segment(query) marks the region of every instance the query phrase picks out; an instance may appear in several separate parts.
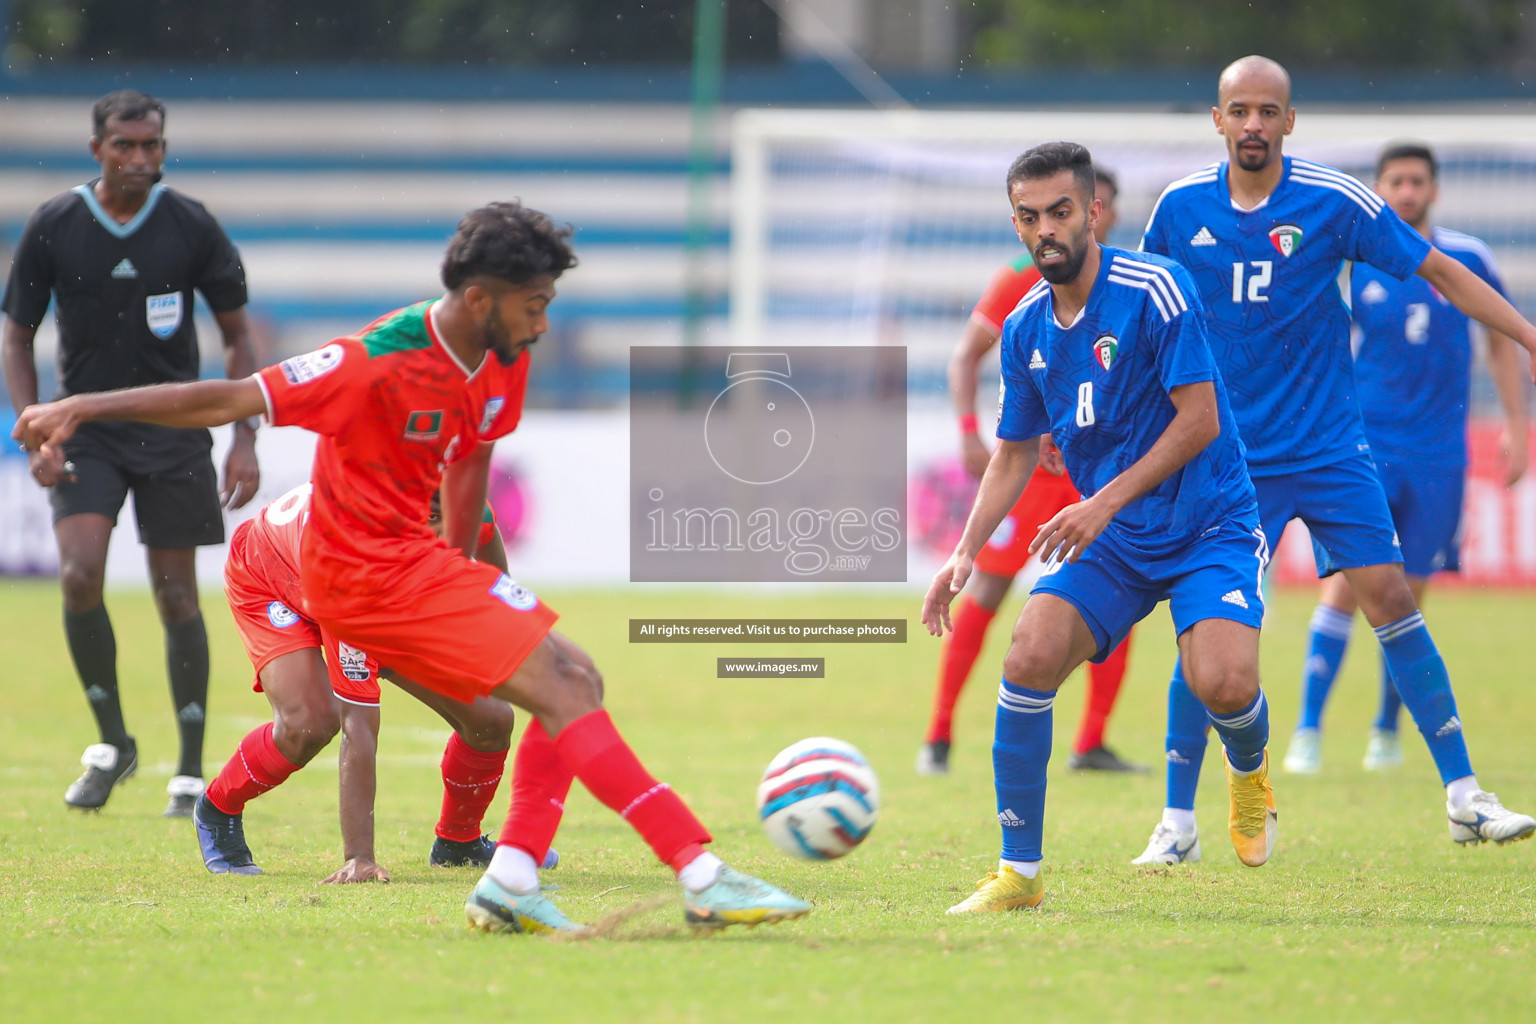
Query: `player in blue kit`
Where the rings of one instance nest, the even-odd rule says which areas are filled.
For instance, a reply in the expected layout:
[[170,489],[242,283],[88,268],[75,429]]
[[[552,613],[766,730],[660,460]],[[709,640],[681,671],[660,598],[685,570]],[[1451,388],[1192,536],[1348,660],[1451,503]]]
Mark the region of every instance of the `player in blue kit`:
[[[1450,680],[1408,586],[1387,501],[1376,473],[1355,397],[1348,314],[1335,283],[1345,260],[1367,263],[1401,280],[1417,272],[1462,312],[1536,350],[1536,332],[1496,290],[1402,221],[1378,196],[1352,177],[1327,166],[1282,156],[1283,137],[1294,127],[1289,75],[1275,61],[1255,56],[1235,61],[1220,76],[1214,119],[1230,158],[1171,184],[1155,206],[1143,240],[1143,250],[1173,258],[1189,269],[1203,299],[1213,354],[1233,401],[1266,536],[1276,543],[1289,519],[1300,517],[1311,531],[1321,577],[1342,570],[1383,649],[1399,693],[1425,738],[1446,788],[1450,833],[1456,842],[1507,842],[1536,833],[1536,819],[1506,810],[1493,794],[1482,791],[1472,770]],[[1206,714],[1176,665],[1169,694],[1168,787],[1164,816],[1137,863],[1173,863],[1199,858],[1194,799],[1205,744]]]
[[[1466,431],[1472,359],[1471,321],[1420,277],[1401,281],[1362,263],[1351,274],[1351,310],[1357,393],[1366,432],[1399,537],[1409,587],[1420,604],[1432,572],[1458,569],[1458,542],[1467,459]],[[1321,770],[1320,728],[1323,709],[1347,648],[1356,603],[1347,579],[1341,573],[1327,578],[1311,623],[1300,719],[1283,764],[1287,771],[1311,774]],[[1506,294],[1491,252],[1476,238],[1431,225],[1429,212],[1437,197],[1437,162],[1429,147],[1402,142],[1385,148],[1378,158],[1375,190],[1407,224],[1502,294]],[[1512,486],[1524,473],[1528,456],[1523,384],[1515,346],[1505,335],[1493,330],[1488,333],[1489,366],[1505,416],[1505,485]],[[1380,770],[1402,763],[1397,724],[1401,702],[1383,658],[1380,708],[1364,759],[1366,770]]]
[[1089,152],[1078,144],[1059,142],[1033,148],[1015,161],[1006,178],[1015,225],[1043,277],[1005,320],[1002,336],[1003,387],[998,438],[962,538],[927,592],[921,618],[935,636],[950,628],[949,605],[971,574],[974,557],[1018,498],[1038,459],[1038,438],[1051,434],[1082,497],[1040,526],[1030,552],[1049,552],[1049,562],[1019,617],[1002,671],[993,750],[997,813],[1002,835],[1002,861],[950,915],[1037,906],[1044,896],[1040,865],[1054,693],[1083,660],[1102,661],[1158,602],[1168,599],[1190,682],[1227,747],[1233,842],[1244,864],[1263,865],[1274,846],[1277,819],[1267,768],[1268,715],[1258,676],[1258,638],[1263,609],[1260,584],[1268,553],[1232,412],[1210,353],[1199,299],[1187,271],[1167,259],[1098,245],[1094,233],[1100,213]]

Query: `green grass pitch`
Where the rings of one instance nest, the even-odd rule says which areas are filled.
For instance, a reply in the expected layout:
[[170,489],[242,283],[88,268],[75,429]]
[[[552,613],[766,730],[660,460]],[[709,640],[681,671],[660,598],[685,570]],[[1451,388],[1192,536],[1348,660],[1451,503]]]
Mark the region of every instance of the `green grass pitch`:
[[[605,672],[613,715],[654,773],[674,784],[712,828],[725,859],[815,901],[815,913],[802,921],[696,939],[684,929],[672,879],[619,819],[577,791],[559,838],[558,902],[577,920],[621,919],[604,938],[576,943],[468,932],[460,908],[475,875],[425,866],[440,793],[437,765],[447,729],[400,693],[386,691],[377,813],[378,857],[394,874],[391,884],[324,888],[316,882],[340,865],[334,749],[247,811],[247,832],[266,877],[212,877],[202,869],[188,822],[160,819],[175,752],[159,630],[147,594],[111,593],[127,719],[140,744],[141,772],[97,815],[67,812],[60,798],[93,731],[65,652],[55,583],[0,581],[5,664],[0,711],[0,1020],[15,1021],[423,1020],[720,1021],[766,1020],[1377,1021],[1533,1019],[1536,917],[1536,843],[1462,850],[1448,840],[1441,791],[1417,734],[1405,733],[1406,766],[1392,775],[1368,775],[1358,766],[1374,701],[1375,649],[1362,623],[1331,709],[1320,778],[1276,776],[1280,843],[1266,868],[1243,869],[1225,838],[1225,790],[1213,744],[1199,806],[1206,861],[1170,871],[1131,868],[1162,806],[1161,772],[1131,779],[1075,776],[1064,769],[1082,693],[1075,679],[1059,701],[1046,837],[1047,895],[1043,910],[960,920],[943,916],[996,858],[989,753],[993,692],[1015,600],[1004,611],[961,708],[950,777],[915,778],[911,767],[927,711],[938,647],[915,621],[920,587],[908,593],[680,593],[637,588],[546,595]],[[1536,703],[1531,690],[1533,595],[1443,591],[1432,595],[1428,617],[1451,666],[1481,782],[1518,810],[1536,807]],[[808,865],[779,855],[756,825],[752,797],[760,769],[786,743],[820,733],[853,741],[869,756],[883,783],[882,819],[864,846],[842,862]],[[628,645],[627,618],[667,616],[907,617],[906,645]],[[214,773],[242,734],[267,717],[220,596],[203,595],[214,657],[206,768]],[[1139,631],[1110,740],[1127,756],[1149,763],[1160,758],[1170,627],[1160,611]],[[1293,722],[1311,593],[1277,594],[1262,653],[1278,762]],[[825,680],[716,680],[718,655],[824,655]],[[502,789],[487,825],[496,827],[507,803]]]

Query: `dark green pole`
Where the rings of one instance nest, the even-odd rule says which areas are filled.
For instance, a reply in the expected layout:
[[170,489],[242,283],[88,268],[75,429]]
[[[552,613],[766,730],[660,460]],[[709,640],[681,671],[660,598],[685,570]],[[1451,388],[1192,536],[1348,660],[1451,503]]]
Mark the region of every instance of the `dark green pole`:
[[695,27],[692,68],[691,115],[686,236],[686,269],[683,332],[684,343],[691,346],[699,344],[710,297],[707,278],[712,228],[711,204],[717,155],[715,143],[715,127],[720,99],[725,37],[726,0],[696,0]]

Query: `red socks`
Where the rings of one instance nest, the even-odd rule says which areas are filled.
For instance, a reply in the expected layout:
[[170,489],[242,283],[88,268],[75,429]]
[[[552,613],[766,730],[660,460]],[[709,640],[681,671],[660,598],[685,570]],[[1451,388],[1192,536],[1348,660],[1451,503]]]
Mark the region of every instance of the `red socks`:
[[[553,743],[562,763],[604,804],[617,812],[636,829],[662,862],[674,865],[693,848],[712,841],[710,834],[666,783],[657,782],[644,768],[613,725],[606,709],[588,713],[564,728]],[[521,748],[516,771],[522,772]]]
[[279,753],[272,739],[274,725],[268,722],[243,738],[236,752],[208,787],[207,796],[214,806],[228,814],[241,814],[247,802],[280,784],[300,768]]
[[512,784],[511,806],[499,840],[500,844],[515,847],[527,853],[536,865],[542,864],[561,821],[566,797],[573,780],[573,774],[561,760],[555,743],[535,717],[527,727],[517,749]]
[[986,632],[996,611],[987,609],[963,594],[954,603],[951,610],[952,631],[945,636],[941,646],[940,670],[930,725],[926,742],[950,741],[953,714],[957,701],[984,643]]
[[1074,746],[1075,753],[1083,754],[1104,744],[1104,731],[1125,675],[1130,640],[1129,636],[1100,664],[1088,663],[1087,695]]
[[508,751],[481,752],[469,747],[455,732],[449,738],[441,763],[444,793],[440,817],[435,830],[438,837],[459,842],[471,841],[480,837],[482,820],[502,777]]

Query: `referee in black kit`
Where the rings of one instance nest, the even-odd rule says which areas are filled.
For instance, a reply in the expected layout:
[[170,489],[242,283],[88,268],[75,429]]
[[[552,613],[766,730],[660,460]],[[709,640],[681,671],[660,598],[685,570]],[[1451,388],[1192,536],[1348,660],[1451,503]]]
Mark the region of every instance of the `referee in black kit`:
[[[193,322],[193,290],[203,293],[222,332],[227,377],[240,379],[257,370],[244,308],[247,300],[244,270],[236,250],[203,205],[159,183],[165,156],[165,105],[141,92],[118,90],[95,103],[90,151],[100,165],[100,178],[49,200],[32,215],[18,244],[4,297],[3,366],[11,403],[18,412],[39,399],[33,351],[35,335],[53,296],[57,297],[59,396],[199,377],[199,350]],[[115,785],[137,769],[138,747],[125,728],[118,691],[115,636],[102,597],[109,536],[130,489],[158,612],[165,629],[168,672],[181,745],[178,773],[170,782],[167,816],[189,816],[203,785],[201,760],[209,669],[207,637],[198,602],[194,549],[225,540],[221,504],[238,509],[254,496],[260,481],[252,422],[235,426],[221,490],[211,461],[209,432],[112,421],[83,425],[58,460],[28,452],[30,473],[49,493],[59,554],[66,640],[101,735],[80,758],[86,771],[64,794],[67,806],[99,810]]]

